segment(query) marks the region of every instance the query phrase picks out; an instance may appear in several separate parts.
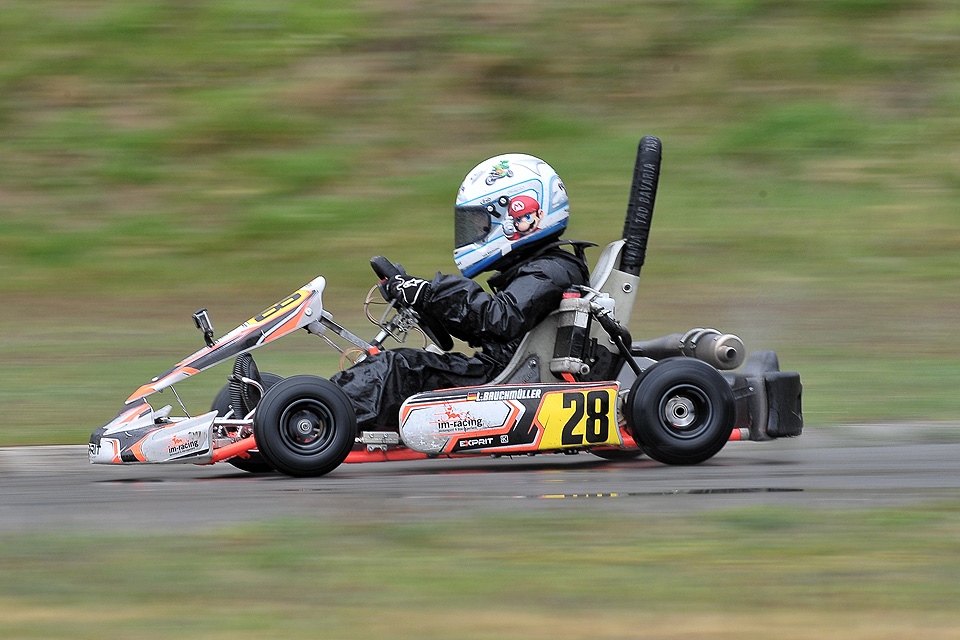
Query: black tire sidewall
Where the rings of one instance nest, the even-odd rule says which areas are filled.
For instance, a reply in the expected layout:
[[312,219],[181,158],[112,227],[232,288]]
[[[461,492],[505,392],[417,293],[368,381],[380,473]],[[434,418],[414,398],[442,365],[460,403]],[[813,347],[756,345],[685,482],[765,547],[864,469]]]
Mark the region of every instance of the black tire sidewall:
[[[260,452],[273,467],[287,475],[304,477],[324,475],[341,464],[354,445],[357,430],[355,414],[347,396],[334,384],[323,378],[307,375],[300,375],[285,379],[269,389],[261,400],[254,418],[254,434]],[[281,420],[288,408],[304,401],[321,407],[330,419],[325,428],[333,430],[327,442],[320,450],[307,453],[296,451],[285,443],[281,430]]]
[[[709,364],[690,358],[670,358],[657,363],[644,372],[633,384],[628,401],[627,420],[636,442],[649,457],[665,464],[678,465],[698,464],[710,458],[720,451],[729,439],[736,420],[736,405],[732,390],[724,378]],[[682,437],[666,425],[662,417],[662,407],[667,395],[678,388],[689,392],[705,403],[707,414],[696,434]]]

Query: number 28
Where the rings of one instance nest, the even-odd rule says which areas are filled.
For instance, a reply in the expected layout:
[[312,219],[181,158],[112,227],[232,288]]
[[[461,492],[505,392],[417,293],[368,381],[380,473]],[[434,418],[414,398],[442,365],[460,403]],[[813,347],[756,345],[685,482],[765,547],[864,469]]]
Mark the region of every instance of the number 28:
[[[583,445],[585,438],[587,444],[597,444],[605,442],[608,438],[609,432],[609,392],[602,390],[596,390],[585,393],[581,392],[569,392],[563,394],[563,408],[573,408],[573,413],[563,427],[561,441],[563,445]],[[577,427],[582,423],[584,424],[584,433],[578,433]]]

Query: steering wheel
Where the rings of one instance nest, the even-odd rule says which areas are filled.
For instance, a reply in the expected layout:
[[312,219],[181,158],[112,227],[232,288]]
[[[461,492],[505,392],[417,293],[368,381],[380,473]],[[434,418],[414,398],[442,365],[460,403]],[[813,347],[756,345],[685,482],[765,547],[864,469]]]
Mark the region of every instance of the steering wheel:
[[[418,313],[418,323],[431,341],[444,351],[448,351],[453,348],[453,341],[448,331],[434,318],[426,314]],[[371,266],[378,277],[382,280],[390,279],[395,275],[406,275],[403,270],[383,256],[376,256],[370,259]],[[401,305],[401,301],[395,301],[396,304]]]

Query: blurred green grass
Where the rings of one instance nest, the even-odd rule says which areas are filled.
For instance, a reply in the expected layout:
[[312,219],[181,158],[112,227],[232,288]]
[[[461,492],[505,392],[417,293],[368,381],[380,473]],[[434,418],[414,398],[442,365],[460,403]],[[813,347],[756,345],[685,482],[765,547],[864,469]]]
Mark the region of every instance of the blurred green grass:
[[960,623],[956,607],[960,586],[955,568],[960,518],[956,505],[933,505],[919,508],[866,510],[857,513],[779,508],[748,508],[681,516],[612,514],[590,510],[487,514],[461,519],[430,517],[422,521],[399,521],[360,512],[348,521],[282,520],[179,536],[64,532],[0,536],[0,635],[13,638],[167,638],[173,635],[194,638],[314,637],[477,638],[677,638],[802,638],[953,637]]
[[[879,420],[955,420],[960,406],[960,344],[954,337],[960,310],[960,116],[960,7],[944,0],[676,0],[465,4],[440,0],[251,3],[220,0],[195,2],[7,2],[0,6],[0,264],[0,444],[84,441],[91,430],[109,419],[132,390],[201,345],[187,316],[204,305],[224,332],[322,272],[330,283],[325,305],[353,331],[367,335],[359,304],[373,280],[366,258],[383,253],[418,274],[452,270],[452,200],[463,175],[479,160],[503,151],[522,151],[546,158],[564,178],[573,202],[569,236],[606,244],[620,232],[637,140],[652,133],[664,141],[664,164],[649,253],[632,330],[638,339],[704,325],[740,334],[750,349],[775,349],[784,368],[802,372],[807,423],[816,426]],[[314,345],[294,341],[262,356],[273,371],[331,373],[334,360],[313,357]],[[224,378],[215,374],[192,391],[203,406]]]

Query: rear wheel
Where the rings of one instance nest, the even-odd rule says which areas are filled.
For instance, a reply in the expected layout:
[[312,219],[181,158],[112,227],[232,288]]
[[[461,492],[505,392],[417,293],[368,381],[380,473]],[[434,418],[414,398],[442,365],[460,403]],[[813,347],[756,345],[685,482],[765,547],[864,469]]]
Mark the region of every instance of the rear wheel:
[[627,420],[636,441],[643,451],[653,459],[666,464],[679,465],[691,465],[705,461],[719,452],[729,439],[736,420],[736,407],[732,389],[718,371],[705,362],[688,358],[669,358],[655,364],[634,382],[628,401]]
[[292,476],[319,476],[330,472],[342,463],[354,445],[357,428],[355,413],[347,397],[337,386],[325,379],[314,376],[300,375],[285,379],[273,386],[265,395],[258,407],[254,419],[254,435],[261,453],[269,464],[279,471]]

